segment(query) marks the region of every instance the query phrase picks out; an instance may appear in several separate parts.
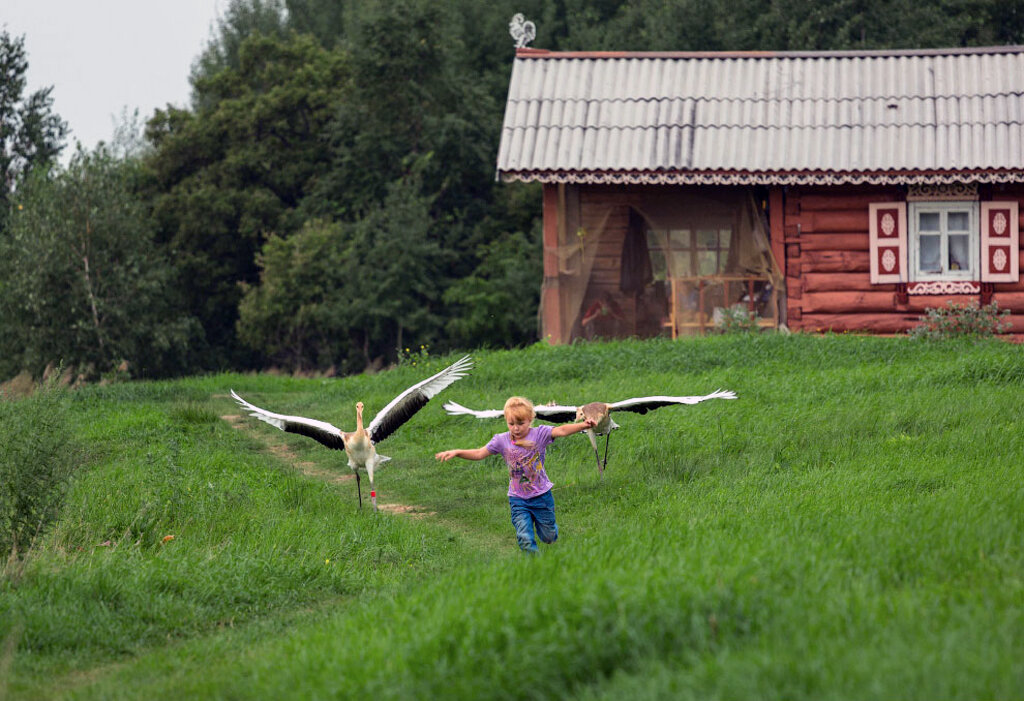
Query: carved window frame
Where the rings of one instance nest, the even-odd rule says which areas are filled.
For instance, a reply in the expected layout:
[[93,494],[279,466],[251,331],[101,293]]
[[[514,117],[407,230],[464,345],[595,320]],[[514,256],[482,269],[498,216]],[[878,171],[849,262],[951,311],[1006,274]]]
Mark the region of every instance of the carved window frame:
[[[980,280],[980,220],[979,203],[975,200],[942,200],[930,198],[908,201],[908,281],[913,282],[946,282]],[[925,273],[920,271],[920,217],[921,213],[938,213],[942,222],[940,248],[943,270],[937,273]],[[948,215],[952,212],[965,212],[969,215],[966,232],[969,236],[967,248],[969,263],[966,269],[956,270],[947,270],[949,237],[951,233],[947,227]]]

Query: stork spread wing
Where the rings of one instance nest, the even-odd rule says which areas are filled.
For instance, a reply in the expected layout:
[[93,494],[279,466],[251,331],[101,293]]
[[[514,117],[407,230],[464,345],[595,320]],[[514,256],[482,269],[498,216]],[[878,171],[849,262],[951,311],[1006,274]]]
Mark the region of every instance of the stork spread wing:
[[727,390],[719,390],[710,394],[701,396],[654,396],[633,398],[610,404],[610,411],[628,411],[641,414],[665,406],[680,404],[693,405],[711,399],[736,399],[735,392]]
[[389,436],[424,406],[435,395],[464,376],[472,366],[472,358],[466,355],[440,372],[410,387],[396,397],[376,415],[367,428],[372,443],[378,443]]
[[577,414],[577,407],[573,406],[559,405],[549,405],[538,405],[534,407],[537,417],[541,419],[555,423],[562,423],[575,421]]
[[[555,423],[567,422],[575,420],[577,408],[572,406],[554,405],[540,405],[534,407],[537,417],[543,420]],[[502,409],[472,410],[450,400],[442,406],[451,415],[469,415],[480,419],[501,418],[505,415]]]
[[503,416],[503,410],[473,410],[463,406],[453,401],[450,401],[442,405],[449,415],[470,415],[480,419],[493,418],[498,418]]
[[342,431],[330,423],[298,416],[283,415],[267,411],[248,402],[231,390],[232,397],[252,416],[284,431],[309,437],[332,449],[344,450],[344,440]]

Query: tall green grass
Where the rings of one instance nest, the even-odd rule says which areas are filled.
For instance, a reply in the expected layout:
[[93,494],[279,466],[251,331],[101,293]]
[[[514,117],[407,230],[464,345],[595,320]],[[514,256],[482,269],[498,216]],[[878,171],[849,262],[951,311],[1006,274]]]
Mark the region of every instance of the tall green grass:
[[[383,697],[388,698],[1020,698],[1024,687],[1024,531],[1021,416],[1024,363],[1019,347],[995,341],[928,344],[851,336],[742,336],[680,341],[635,341],[475,353],[477,368],[433,401],[379,449],[394,458],[376,477],[379,500],[416,506],[432,516],[412,517],[357,509],[354,485],[307,478],[266,448],[285,444],[298,460],[345,474],[344,457],[254,421],[241,432],[219,417],[238,413],[225,395],[228,386],[271,410],[315,416],[351,428],[357,399],[373,414],[402,389],[453,360],[441,357],[378,375],[326,380],[230,375],[93,388],[73,394],[68,420],[93,459],[78,471],[60,518],[27,559],[19,577],[0,582],[0,640],[16,641],[6,690],[15,698],[267,698]],[[513,392],[544,402],[612,401],[645,394],[699,394],[721,387],[736,390],[740,398],[619,417],[602,483],[586,438],[560,438],[548,452],[562,537],[535,559],[519,556],[508,520],[507,474],[499,461],[436,463],[431,455],[442,448],[482,446],[502,423],[446,416],[439,406],[447,397],[471,407],[498,407]]]
[[80,455],[80,449],[68,425],[67,392],[55,382],[43,383],[30,398],[5,401],[0,394],[0,553],[4,558],[13,557],[29,549],[34,541],[48,528],[56,516]]

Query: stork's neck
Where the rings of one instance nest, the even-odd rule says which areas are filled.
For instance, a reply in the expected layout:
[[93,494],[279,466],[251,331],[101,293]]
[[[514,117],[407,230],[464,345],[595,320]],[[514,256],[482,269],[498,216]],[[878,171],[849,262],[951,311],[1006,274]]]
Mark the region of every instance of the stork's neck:
[[364,432],[363,415],[363,410],[364,406],[362,402],[358,402],[356,405],[356,433],[360,434]]

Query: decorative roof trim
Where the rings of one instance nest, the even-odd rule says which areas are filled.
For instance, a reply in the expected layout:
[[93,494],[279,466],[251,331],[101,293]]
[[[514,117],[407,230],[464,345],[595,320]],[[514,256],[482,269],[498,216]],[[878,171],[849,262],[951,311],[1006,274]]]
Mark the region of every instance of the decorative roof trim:
[[528,182],[582,184],[700,185],[834,185],[857,184],[886,185],[940,185],[962,183],[1024,183],[1024,171],[1017,170],[993,171],[892,172],[753,172],[719,171],[683,172],[599,171],[586,172],[570,171],[507,171],[497,173],[500,180],[507,182]]

